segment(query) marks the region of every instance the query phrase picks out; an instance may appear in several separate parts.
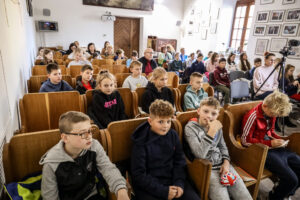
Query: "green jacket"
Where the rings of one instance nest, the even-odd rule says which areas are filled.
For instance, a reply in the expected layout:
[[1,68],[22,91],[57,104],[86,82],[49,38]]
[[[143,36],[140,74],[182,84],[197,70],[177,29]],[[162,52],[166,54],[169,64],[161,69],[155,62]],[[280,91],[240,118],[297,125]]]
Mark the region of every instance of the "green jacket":
[[200,105],[201,100],[202,100],[207,97],[208,97],[208,95],[204,90],[202,87],[197,93],[194,90],[193,92],[192,88],[190,84],[188,87],[187,85],[186,93],[184,95],[184,111],[186,111],[188,109],[197,109]]

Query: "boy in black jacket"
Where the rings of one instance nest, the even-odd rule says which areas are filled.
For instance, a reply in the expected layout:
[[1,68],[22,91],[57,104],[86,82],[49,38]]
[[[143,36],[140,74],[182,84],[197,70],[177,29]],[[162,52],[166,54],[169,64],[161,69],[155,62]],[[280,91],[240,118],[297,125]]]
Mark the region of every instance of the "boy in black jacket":
[[186,164],[185,159],[177,133],[171,128],[171,120],[174,113],[173,107],[169,102],[161,100],[156,100],[150,107],[150,117],[147,122],[140,125],[135,131],[132,136],[133,146],[131,158],[131,162],[132,182],[135,193],[138,200],[180,199],[181,200],[200,200],[200,199],[190,184],[187,182],[186,177],[185,168]]
[[87,90],[89,90],[94,89],[96,85],[96,81],[93,78],[93,70],[92,66],[88,65],[84,65],[81,69],[81,73],[79,74],[82,75],[78,77],[76,83],[76,90],[79,91],[80,94],[85,94]]

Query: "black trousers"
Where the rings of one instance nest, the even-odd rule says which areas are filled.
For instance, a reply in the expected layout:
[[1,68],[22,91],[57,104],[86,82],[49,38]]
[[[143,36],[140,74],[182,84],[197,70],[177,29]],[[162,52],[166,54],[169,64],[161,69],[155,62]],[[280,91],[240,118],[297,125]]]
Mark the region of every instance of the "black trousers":
[[293,195],[299,186],[300,174],[300,156],[295,153],[288,150],[284,148],[279,148],[275,149],[269,149],[267,157],[265,167],[277,176],[278,176],[280,180],[279,185],[275,188],[274,192],[270,194],[270,199],[273,200],[281,200],[288,196]]
[[[200,198],[197,193],[196,189],[193,188],[191,184],[187,181],[186,181],[183,195],[179,198],[173,199],[176,200],[200,200]],[[137,200],[162,200],[160,199],[155,197],[148,193],[147,192],[135,189],[134,188],[136,199]]]

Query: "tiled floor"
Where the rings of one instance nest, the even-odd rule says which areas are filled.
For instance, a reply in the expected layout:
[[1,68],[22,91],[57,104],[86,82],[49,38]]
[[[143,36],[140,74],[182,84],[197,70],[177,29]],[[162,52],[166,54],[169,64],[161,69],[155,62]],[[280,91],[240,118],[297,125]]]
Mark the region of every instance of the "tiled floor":
[[[272,181],[270,179],[266,179],[262,181],[261,182],[259,190],[259,195],[257,196],[261,197],[261,200],[264,200],[268,194],[272,189],[274,185]],[[297,127],[295,128],[285,128],[285,135],[287,136],[293,133],[299,133],[300,135],[300,123],[296,123],[296,120],[292,119],[290,120],[295,124],[297,124]],[[292,200],[300,200],[300,187],[296,192],[294,196],[291,197]],[[295,114],[294,112],[293,118],[294,116],[296,119],[300,119],[300,111],[298,109]]]

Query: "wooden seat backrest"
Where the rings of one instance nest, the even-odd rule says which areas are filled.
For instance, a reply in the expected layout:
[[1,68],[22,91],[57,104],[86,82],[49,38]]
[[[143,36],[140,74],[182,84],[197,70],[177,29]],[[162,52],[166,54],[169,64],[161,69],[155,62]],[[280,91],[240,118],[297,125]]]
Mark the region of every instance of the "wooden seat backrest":
[[[186,89],[189,84],[179,84],[178,87],[178,98],[179,96],[178,104],[176,108],[179,110],[177,111],[183,112],[184,95],[186,91]],[[213,88],[207,83],[203,83],[202,88],[203,86],[204,91],[208,93],[208,96],[213,96],[214,94]]]
[[113,65],[113,74],[122,73],[128,73],[129,71],[129,70],[126,65],[124,65],[120,64],[122,65]]
[[117,83],[118,88],[119,87],[123,87],[122,86],[126,78],[132,74],[130,73],[119,73],[115,74],[115,75]]
[[114,71],[113,66],[114,65],[109,65],[105,64],[107,65],[102,65],[99,67],[99,71],[106,70],[107,70],[111,73],[113,74]]
[[84,112],[84,104],[83,99],[77,91],[72,91],[70,92],[62,92],[40,93],[35,93],[25,94],[23,98],[20,101],[20,109],[22,128],[22,132],[29,132],[45,130],[54,129],[58,127],[58,120],[60,115],[65,112],[70,111],[79,111]]
[[67,60],[69,55],[63,55],[62,58],[64,61]]
[[55,51],[54,56],[53,55],[54,59],[63,59],[62,53],[58,51]]
[[[47,75],[47,72],[46,65],[36,65],[35,66],[34,65],[32,69],[32,73],[33,77],[35,75]],[[59,66],[61,70],[62,75],[66,75],[66,66],[64,65],[59,65]]]
[[[133,118],[137,115],[137,111],[135,109],[134,104],[135,100],[133,96],[133,94],[129,88],[118,88],[115,90],[118,90],[123,101],[125,108],[125,113],[129,118]],[[93,98],[93,92],[95,89],[93,90],[89,90],[87,91],[85,96],[86,100],[86,106],[85,111],[87,112],[88,107],[91,105]]]
[[[15,135],[10,141],[10,142],[4,145],[3,154],[3,164],[5,175],[6,184],[7,183],[19,181],[25,176],[42,170],[42,167],[39,162],[42,156],[52,147],[59,142],[60,138],[60,133],[58,129],[50,130]],[[94,131],[93,138],[99,140],[97,141],[102,142],[99,129],[95,127]]]
[[108,59],[103,59],[105,60],[105,64],[108,65],[113,65],[114,63],[114,59],[106,58]]
[[[28,92],[31,93],[39,92],[41,86],[43,82],[47,80],[48,78],[48,76],[46,75],[39,75],[35,76],[31,76],[29,80],[27,81],[28,85]],[[63,80],[67,82],[73,87],[73,84],[71,76],[67,75],[63,75],[62,77],[62,81]]]
[[63,59],[59,59],[57,58],[55,59],[54,59],[58,65],[64,65],[64,63]]
[[174,87],[172,88],[177,88],[179,84],[179,78],[175,72],[167,72],[168,74],[168,81],[167,85],[170,86]]

